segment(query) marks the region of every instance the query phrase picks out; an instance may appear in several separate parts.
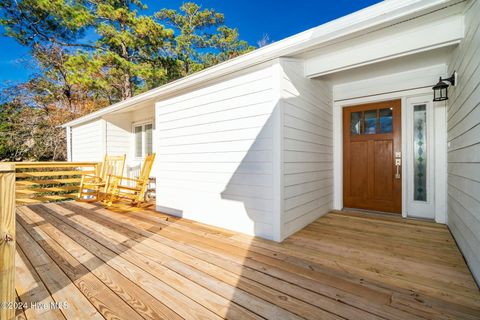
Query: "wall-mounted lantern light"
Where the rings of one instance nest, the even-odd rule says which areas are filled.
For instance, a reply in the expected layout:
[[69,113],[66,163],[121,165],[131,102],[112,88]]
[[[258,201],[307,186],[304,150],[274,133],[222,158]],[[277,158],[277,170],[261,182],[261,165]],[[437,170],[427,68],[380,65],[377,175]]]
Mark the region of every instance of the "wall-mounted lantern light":
[[455,86],[457,73],[456,74],[455,70],[451,77],[443,79],[442,77],[439,78],[439,82],[432,88],[434,91],[434,97],[433,102],[439,101],[443,101],[448,100],[448,89],[449,85]]

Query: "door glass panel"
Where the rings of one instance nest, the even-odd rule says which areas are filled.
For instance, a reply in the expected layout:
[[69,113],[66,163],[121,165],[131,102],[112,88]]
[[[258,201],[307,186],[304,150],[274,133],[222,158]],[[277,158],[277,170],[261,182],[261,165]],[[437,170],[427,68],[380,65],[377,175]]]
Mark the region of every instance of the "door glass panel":
[[388,108],[384,109],[380,109],[379,111],[380,133],[392,133],[392,108]]
[[352,112],[351,115],[351,125],[350,123],[351,129],[351,134],[353,135],[357,135],[361,134],[361,128],[362,112]]
[[414,201],[427,201],[426,178],[426,165],[427,167],[426,150],[427,145],[426,136],[426,104],[416,105],[415,104],[413,113],[414,129],[413,135],[414,143]]
[[377,110],[368,110],[370,111],[365,111],[364,116],[365,117],[364,124],[364,133],[367,134],[376,134],[377,120]]

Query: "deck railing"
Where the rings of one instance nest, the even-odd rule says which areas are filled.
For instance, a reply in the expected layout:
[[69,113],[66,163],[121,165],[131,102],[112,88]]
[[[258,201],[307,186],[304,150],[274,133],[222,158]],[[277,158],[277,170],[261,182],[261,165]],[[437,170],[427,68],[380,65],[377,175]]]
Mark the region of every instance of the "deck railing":
[[71,199],[76,197],[81,179],[81,175],[87,173],[96,173],[100,164],[94,162],[15,162],[16,180],[16,205],[24,205],[44,202],[61,201]]
[[98,173],[99,163],[95,162],[28,162],[0,163],[0,304],[0,319],[15,319],[15,313],[15,242],[15,206],[45,202],[69,200],[77,196],[82,174],[89,174]]
[[14,164],[4,163],[0,163],[0,305],[0,319],[13,319],[15,315],[14,302],[15,304],[15,213],[15,168]]

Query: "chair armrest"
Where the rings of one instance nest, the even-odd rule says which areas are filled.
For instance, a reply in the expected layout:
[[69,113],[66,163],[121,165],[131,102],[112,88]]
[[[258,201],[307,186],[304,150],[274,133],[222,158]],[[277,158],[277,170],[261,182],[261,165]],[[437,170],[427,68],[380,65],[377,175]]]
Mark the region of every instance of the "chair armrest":
[[103,179],[99,176],[91,174],[83,174],[82,177],[89,178],[98,179],[102,180]]
[[99,176],[98,176],[91,174],[83,174],[81,180],[81,184],[86,183],[99,183],[103,181],[103,179]]
[[135,178],[131,178],[122,176],[114,175],[109,174],[108,176],[114,178],[122,180],[127,180],[136,182],[143,181],[142,179]]

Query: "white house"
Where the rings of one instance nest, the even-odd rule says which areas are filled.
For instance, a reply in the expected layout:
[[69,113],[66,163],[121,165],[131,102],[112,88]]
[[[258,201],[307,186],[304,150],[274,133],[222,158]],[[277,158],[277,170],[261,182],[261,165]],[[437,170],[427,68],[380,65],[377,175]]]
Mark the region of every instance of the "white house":
[[[133,172],[147,152],[157,153],[153,174],[157,179],[157,210],[225,228],[280,241],[332,209],[351,208],[389,212],[406,217],[431,219],[448,225],[476,277],[480,279],[480,1],[444,0],[389,0],[311,29],[239,57],[87,115],[64,125],[67,131],[69,161],[101,160],[103,154],[127,154],[129,170]],[[448,88],[448,100],[433,103],[433,86],[442,78],[450,77],[456,71],[456,83]]]

